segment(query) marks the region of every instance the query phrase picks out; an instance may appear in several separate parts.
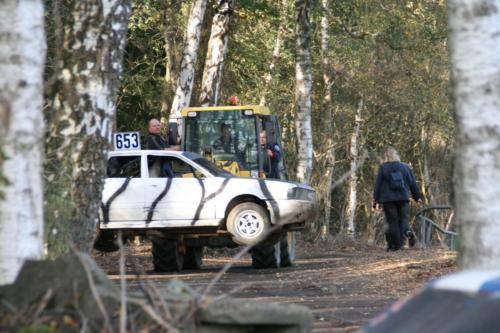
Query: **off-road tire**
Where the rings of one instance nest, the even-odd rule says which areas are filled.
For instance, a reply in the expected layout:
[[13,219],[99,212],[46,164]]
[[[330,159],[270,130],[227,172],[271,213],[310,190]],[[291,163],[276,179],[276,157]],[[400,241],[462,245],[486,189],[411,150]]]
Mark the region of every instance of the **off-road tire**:
[[119,247],[117,241],[117,237],[114,233],[107,230],[104,230],[98,229],[97,233],[96,238],[93,245],[94,249],[104,252],[114,252],[119,250]]
[[252,265],[253,268],[259,269],[276,268],[280,267],[280,246],[279,241],[277,244],[273,245],[259,244],[254,246],[251,251]]
[[152,252],[154,271],[157,272],[166,272],[181,271],[183,267],[183,257],[180,253],[177,245],[177,241],[169,239],[155,237],[152,240]]
[[280,241],[280,267],[289,267],[293,266],[293,262],[295,259],[296,242],[294,232],[289,232],[284,234]]
[[200,269],[202,265],[203,251],[203,247],[188,247],[184,256],[183,267],[183,269],[196,269],[194,270]]
[[271,227],[268,213],[265,208],[256,203],[250,202],[245,202],[237,205],[231,210],[228,216],[226,224],[227,231],[231,234],[233,241],[240,245],[257,244],[264,240],[266,235]]

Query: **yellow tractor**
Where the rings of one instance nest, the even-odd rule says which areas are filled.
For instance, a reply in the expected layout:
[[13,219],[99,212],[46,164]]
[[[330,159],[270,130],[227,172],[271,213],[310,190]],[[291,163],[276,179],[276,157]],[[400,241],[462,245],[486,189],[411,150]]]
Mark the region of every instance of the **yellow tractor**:
[[[229,106],[197,107],[188,107],[181,110],[182,119],[180,128],[181,146],[183,151],[195,152],[205,157],[226,170],[238,176],[244,177],[288,179],[288,175],[283,156],[280,129],[278,118],[270,112],[269,107],[253,105],[231,105]],[[252,265],[257,268],[263,268],[291,266],[295,255],[295,240],[294,233],[289,230],[279,230],[279,239],[274,245],[264,244],[257,245],[251,250],[252,260]],[[281,150],[279,158],[271,160],[267,150],[271,147]],[[171,128],[170,133],[176,135],[177,130]]]
[[[263,106],[249,105],[237,106],[191,107],[181,109],[182,121],[181,134],[182,150],[196,152],[236,175],[246,177],[287,179],[288,177],[283,157],[273,164],[266,152],[266,146],[276,145],[281,148],[280,128],[276,116],[271,114],[269,108]],[[261,135],[265,135],[265,146],[262,143]]]

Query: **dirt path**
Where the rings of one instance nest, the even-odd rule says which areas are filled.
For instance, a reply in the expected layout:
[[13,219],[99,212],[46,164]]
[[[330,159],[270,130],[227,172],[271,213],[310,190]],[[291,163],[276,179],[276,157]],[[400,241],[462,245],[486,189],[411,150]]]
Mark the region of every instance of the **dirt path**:
[[[294,303],[307,306],[312,310],[315,319],[314,332],[350,332],[354,331],[396,299],[406,296],[417,290],[430,279],[446,274],[456,269],[455,253],[442,250],[423,251],[416,249],[408,249],[395,253],[388,253],[380,247],[366,247],[345,246],[319,250],[313,247],[301,250],[293,268],[256,270],[250,268],[250,258],[246,257],[238,261],[212,290],[212,294],[232,293],[234,297],[285,303]],[[179,278],[186,282],[195,289],[203,290],[222,266],[231,259],[228,255],[210,255],[205,259],[202,270],[158,275],[153,273],[148,245],[126,248],[128,254],[127,275],[129,287],[133,289],[137,287],[137,274],[142,270],[141,279],[152,279],[160,288],[166,279]],[[108,273],[112,279],[118,279],[118,254],[101,254],[95,253],[94,258]]]

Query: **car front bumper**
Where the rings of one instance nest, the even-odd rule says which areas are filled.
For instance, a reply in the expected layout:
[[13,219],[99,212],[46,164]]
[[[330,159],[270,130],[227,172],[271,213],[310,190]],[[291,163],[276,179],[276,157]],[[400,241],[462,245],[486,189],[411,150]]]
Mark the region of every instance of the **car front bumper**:
[[280,224],[284,225],[291,224],[307,222],[312,218],[314,210],[314,201],[296,200],[270,200],[266,202],[270,213],[271,223],[274,224]]

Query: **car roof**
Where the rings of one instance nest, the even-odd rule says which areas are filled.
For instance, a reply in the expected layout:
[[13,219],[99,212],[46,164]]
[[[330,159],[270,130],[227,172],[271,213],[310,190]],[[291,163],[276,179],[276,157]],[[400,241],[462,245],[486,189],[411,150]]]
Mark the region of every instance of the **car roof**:
[[184,156],[188,158],[194,160],[192,159],[202,158],[202,156],[198,154],[191,152],[182,151],[168,150],[122,150],[118,151],[111,151],[107,154],[110,156],[123,156],[140,155],[149,154],[169,156]]

